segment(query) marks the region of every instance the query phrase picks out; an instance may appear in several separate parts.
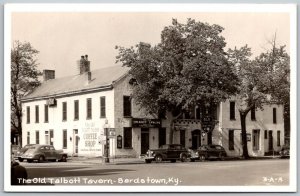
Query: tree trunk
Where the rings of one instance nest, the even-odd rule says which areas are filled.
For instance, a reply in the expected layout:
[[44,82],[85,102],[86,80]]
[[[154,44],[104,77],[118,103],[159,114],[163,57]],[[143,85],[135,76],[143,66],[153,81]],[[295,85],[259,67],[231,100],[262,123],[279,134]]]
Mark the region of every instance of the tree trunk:
[[169,140],[169,144],[173,144],[174,132],[174,119],[172,119],[170,125],[170,133]]
[[249,159],[250,158],[248,153],[247,140],[246,124],[246,119],[247,113],[243,111],[240,111],[241,128],[242,136],[242,142],[243,152],[243,156],[245,159]]
[[176,116],[173,115],[172,112],[167,112],[166,116],[168,120],[170,123],[170,131],[169,140],[169,144],[173,144],[174,140],[174,129],[175,131],[174,121],[182,114],[180,114]]

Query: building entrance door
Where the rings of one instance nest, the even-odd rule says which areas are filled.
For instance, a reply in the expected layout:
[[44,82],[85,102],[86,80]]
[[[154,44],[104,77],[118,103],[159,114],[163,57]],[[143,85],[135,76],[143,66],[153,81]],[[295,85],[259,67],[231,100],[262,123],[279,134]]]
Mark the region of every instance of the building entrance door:
[[73,153],[77,155],[78,155],[78,146],[79,140],[78,133],[78,129],[74,129],[73,132]]
[[141,128],[141,154],[146,154],[146,153],[149,148],[149,128]]
[[201,131],[197,129],[197,130],[192,131],[192,149],[197,149],[200,145],[201,147]]
[[273,151],[273,139],[272,130],[270,130],[269,133],[269,151]]

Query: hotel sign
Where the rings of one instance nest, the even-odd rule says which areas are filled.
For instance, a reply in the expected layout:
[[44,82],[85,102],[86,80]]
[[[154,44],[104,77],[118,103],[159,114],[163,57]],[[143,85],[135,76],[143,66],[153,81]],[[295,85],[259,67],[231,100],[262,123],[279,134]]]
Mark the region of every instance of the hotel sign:
[[132,127],[146,127],[144,128],[157,127],[157,128],[161,127],[161,120],[159,119],[154,119],[138,118],[133,118],[132,121]]

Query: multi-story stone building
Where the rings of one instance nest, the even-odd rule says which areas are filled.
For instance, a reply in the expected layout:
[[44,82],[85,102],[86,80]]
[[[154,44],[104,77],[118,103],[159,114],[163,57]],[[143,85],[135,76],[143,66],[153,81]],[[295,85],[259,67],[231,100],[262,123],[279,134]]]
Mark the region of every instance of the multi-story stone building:
[[[109,141],[109,153],[111,157],[131,156],[136,157],[144,153],[150,148],[157,148],[163,144],[168,143],[170,135],[170,122],[166,119],[158,119],[149,115],[134,103],[131,98],[132,86],[132,81],[128,74],[128,68],[117,66],[108,67],[97,70],[90,71],[90,62],[86,57],[82,56],[78,64],[79,73],[74,76],[65,77],[55,79],[55,70],[44,70],[44,83],[22,99],[23,117],[23,145],[31,143],[52,144],[58,149],[62,149],[70,155],[87,156],[104,156],[105,133],[108,129]],[[174,143],[180,143],[189,148],[196,148],[201,145],[211,143],[223,145],[229,156],[238,156],[242,154],[240,122],[235,100],[228,100],[217,105],[215,114],[217,122],[212,132],[206,134],[202,133],[201,112],[200,107],[192,108],[190,115],[184,115],[175,121]],[[263,111],[253,111],[248,115],[247,122],[248,147],[250,156],[261,156],[273,150],[278,151],[283,144],[284,131],[283,126],[283,106],[274,104],[265,106]]]

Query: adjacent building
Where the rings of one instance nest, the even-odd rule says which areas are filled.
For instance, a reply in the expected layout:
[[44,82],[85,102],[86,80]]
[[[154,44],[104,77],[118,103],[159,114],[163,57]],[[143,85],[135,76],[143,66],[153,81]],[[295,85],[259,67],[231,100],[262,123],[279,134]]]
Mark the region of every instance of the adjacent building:
[[[128,68],[120,66],[113,66],[91,71],[87,54],[78,61],[78,75],[55,79],[55,70],[44,70],[43,74],[44,80],[40,86],[22,99],[23,121],[23,144],[52,144],[58,149],[62,149],[70,155],[96,157],[104,155],[104,148],[107,136],[109,140],[109,151],[110,157],[137,157],[145,153],[150,148],[157,148],[161,145],[168,143],[170,135],[170,122],[164,118],[159,119],[148,115],[146,111],[135,104],[131,96],[133,82],[128,73]],[[233,99],[217,104],[215,115],[217,122],[212,132],[203,133],[201,106],[195,106],[188,115],[184,115],[175,121],[174,143],[179,143],[189,148],[196,148],[201,145],[210,143],[223,145],[229,156],[238,156],[242,155],[241,135],[239,115],[236,101]],[[251,111],[247,118],[247,133],[248,147],[250,156],[261,156],[270,152],[279,151],[284,142],[283,105],[272,104],[274,105],[266,105],[262,111]]]

